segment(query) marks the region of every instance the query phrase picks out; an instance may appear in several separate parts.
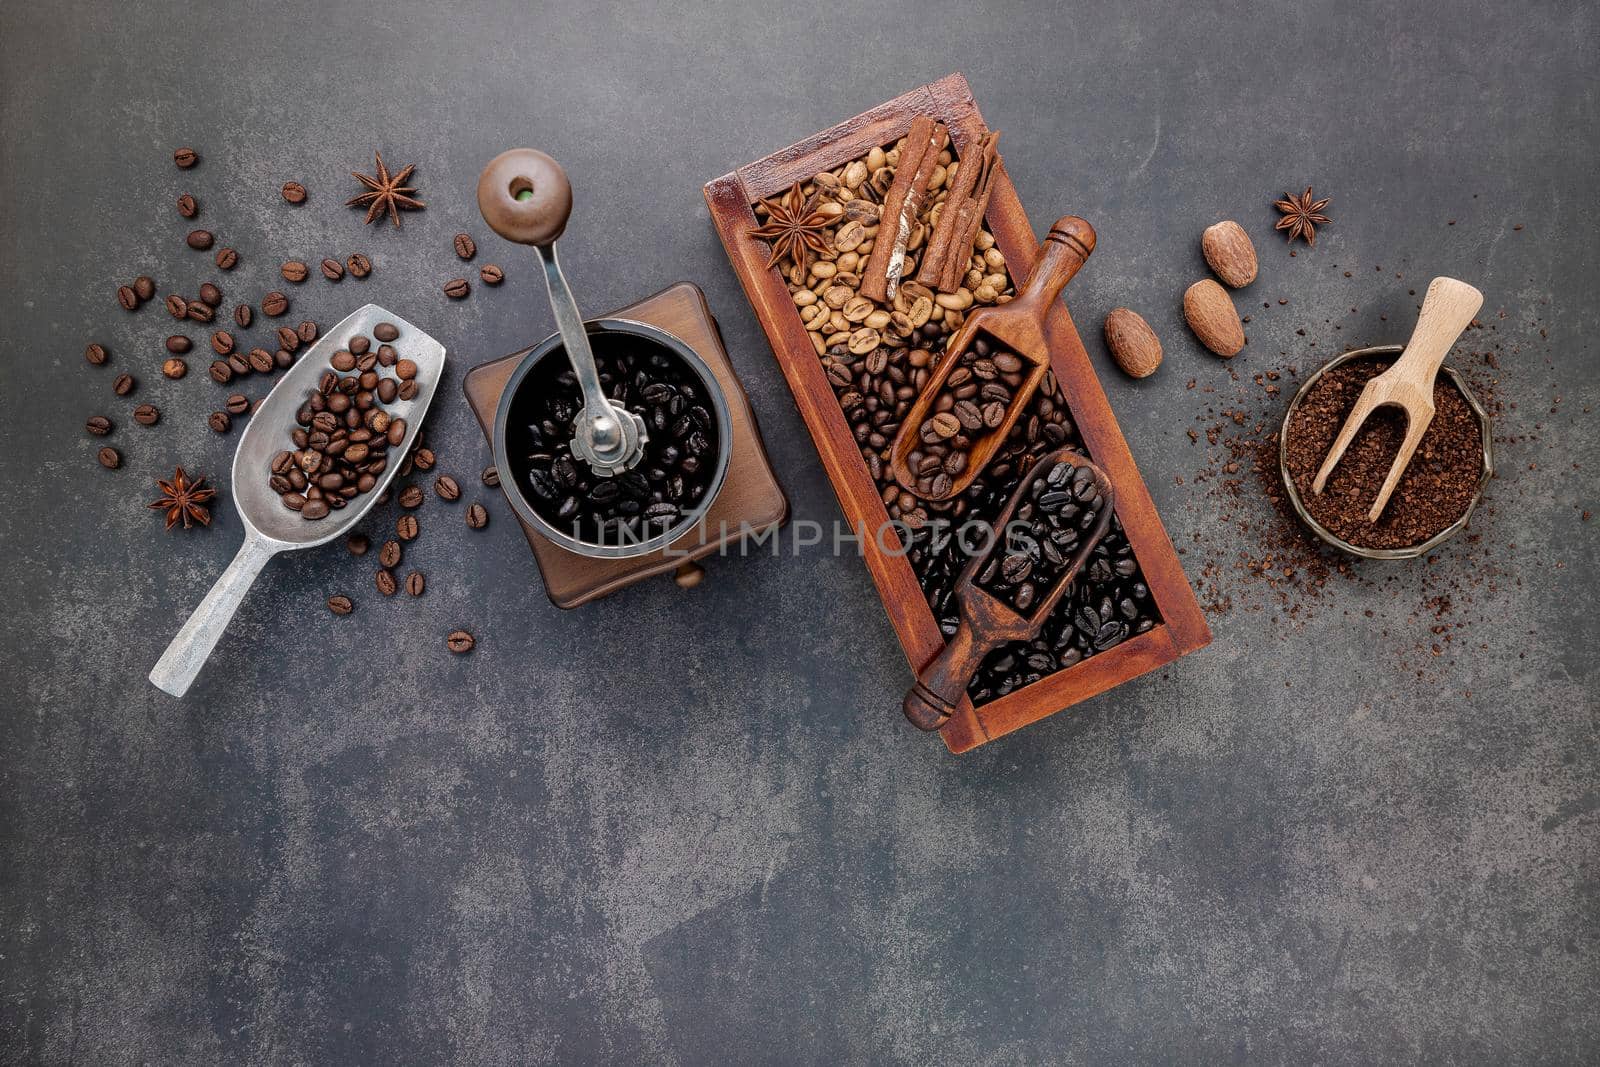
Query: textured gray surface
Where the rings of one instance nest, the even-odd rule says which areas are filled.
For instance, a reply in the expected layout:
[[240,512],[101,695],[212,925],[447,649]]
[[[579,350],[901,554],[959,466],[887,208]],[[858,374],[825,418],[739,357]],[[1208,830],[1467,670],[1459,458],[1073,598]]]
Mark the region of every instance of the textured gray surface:
[[[0,72],[0,450],[9,494],[0,527],[6,609],[0,635],[0,1061],[56,1063],[656,1062],[1595,1061],[1600,983],[1595,529],[1579,513],[1596,506],[1595,13],[1589,5],[1127,5],[913,4],[538,9],[524,4],[195,5],[5,4]],[[229,502],[210,531],[167,535],[142,504],[175,463],[223,475],[232,446],[203,425],[220,392],[201,374],[170,384],[157,374],[162,311],[123,314],[112,290],[140,270],[187,292],[212,273],[184,245],[172,198],[186,189],[245,262],[223,286],[259,298],[280,259],[364,250],[379,264],[370,281],[296,290],[296,310],[330,323],[367,298],[400,308],[448,345],[455,365],[429,428],[445,469],[472,481],[488,452],[458,393],[461,369],[529,342],[550,328],[529,261],[485,234],[470,197],[477,168],[503,146],[533,143],[567,164],[580,198],[563,254],[581,301],[595,313],[687,276],[707,289],[799,516],[829,520],[837,509],[793,405],[706,220],[701,182],[954,68],[967,72],[1036,226],[1071,210],[1094,220],[1102,238],[1070,301],[1097,361],[1099,318],[1119,302],[1143,309],[1167,343],[1167,368],[1139,385],[1107,372],[1109,395],[1193,578],[1209,563],[1215,644],[1172,667],[959,760],[898,718],[908,673],[860,561],[818,555],[725,562],[691,595],[661,580],[571,614],[549,607],[503,502],[475,535],[453,507],[430,500],[410,559],[429,573],[426,598],[385,602],[372,590],[371,564],[333,549],[275,560],[187,701],[166,699],[143,676],[241,536]],[[1185,434],[1266,370],[1409,331],[1413,286],[1438,272],[1478,284],[1499,353],[1503,471],[1475,533],[1434,560],[1336,577],[1315,598],[1278,593],[1232,563],[1262,556],[1268,510],[1194,478],[1217,460]],[[1200,352],[1176,317],[1203,225],[1229,215],[1247,225],[1263,255],[1250,345],[1230,369]],[[391,233],[338,206],[373,149],[413,162],[429,209]],[[1335,199],[1324,239],[1292,259],[1271,233],[1269,197],[1310,182]],[[448,235],[465,227],[510,278],[456,306],[437,291],[457,270]],[[126,468],[99,470],[82,423],[112,413]],[[1438,590],[1454,590],[1451,642],[1431,656]],[[443,633],[462,624],[482,638],[472,657],[445,655]],[[311,203],[291,211],[275,191],[289,177],[311,186]],[[167,412],[150,431],[127,418],[137,399]],[[142,379],[127,402],[109,394],[118,368]],[[205,157],[186,175],[169,162],[181,142]],[[360,606],[341,620],[321,604],[342,589]],[[114,349],[110,367],[83,363],[91,338]]]

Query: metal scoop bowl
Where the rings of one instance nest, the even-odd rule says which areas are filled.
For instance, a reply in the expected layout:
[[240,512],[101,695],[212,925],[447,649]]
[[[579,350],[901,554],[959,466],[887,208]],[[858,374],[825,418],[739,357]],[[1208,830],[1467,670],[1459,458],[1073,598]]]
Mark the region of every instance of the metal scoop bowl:
[[[238,443],[232,470],[232,496],[245,530],[245,540],[238,553],[176,635],[148,677],[155,686],[178,698],[187,692],[263,567],[278,552],[315,547],[345,535],[364,517],[387,488],[414,441],[439,384],[445,361],[445,348],[420,329],[375,304],[367,304],[331,328],[289,369],[254,412]],[[393,323],[400,331],[397,348],[417,365],[418,394],[410,401],[397,400],[384,407],[393,417],[405,420],[407,431],[373,488],[321,520],[309,521],[285,507],[268,482],[273,455],[289,446],[299,408],[318,387],[320,376],[330,370],[329,357],[357,335],[370,335],[379,322]]]

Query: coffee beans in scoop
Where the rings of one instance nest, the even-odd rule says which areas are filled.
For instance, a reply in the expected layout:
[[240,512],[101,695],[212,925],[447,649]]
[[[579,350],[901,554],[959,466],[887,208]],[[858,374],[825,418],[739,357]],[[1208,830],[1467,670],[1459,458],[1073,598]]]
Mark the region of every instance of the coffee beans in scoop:
[[949,494],[953,481],[966,471],[972,448],[1003,425],[1013,398],[1027,374],[1024,360],[988,337],[978,336],[958,358],[958,365],[951,371],[918,432],[919,447],[908,453],[907,464],[916,479],[917,490],[923,495],[941,498]]
[[1032,480],[1025,499],[1019,502],[1007,529],[996,531],[998,540],[988,562],[978,571],[977,586],[1007,602],[1020,614],[1027,614],[1038,600],[1046,599],[1078,550],[1082,540],[1095,525],[1105,504],[1091,469],[1062,460]]

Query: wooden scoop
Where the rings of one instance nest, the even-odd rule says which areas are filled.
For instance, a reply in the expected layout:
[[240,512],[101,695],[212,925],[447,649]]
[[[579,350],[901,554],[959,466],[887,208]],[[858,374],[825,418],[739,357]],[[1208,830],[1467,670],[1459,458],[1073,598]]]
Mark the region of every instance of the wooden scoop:
[[[960,625],[937,656],[919,672],[916,681],[904,698],[903,709],[908,720],[923,730],[936,730],[949,720],[982,660],[1001,643],[1030,640],[1036,635],[1109,527],[1114,505],[1114,491],[1108,475],[1084,457],[1066,448],[1042,455],[1018,487],[992,527],[994,541],[988,551],[972,557],[956,582],[955,594],[960,610]],[[1071,492],[1078,470],[1090,471],[1092,487],[1087,496],[1070,501],[1079,509],[1088,501],[1099,499],[1097,515],[1088,529],[1077,528],[1075,518],[1066,521],[1078,532],[1078,542],[1042,594],[1034,599],[1026,615],[996,593],[980,587],[979,577],[993,560],[1007,556],[1010,524],[1025,503],[1033,504],[1036,519],[1041,513],[1043,495],[1053,490]],[[1052,482],[1052,472],[1062,465],[1070,470],[1059,485]]]
[[[970,486],[1012,430],[1049,368],[1049,349],[1043,322],[1058,296],[1093,251],[1097,239],[1093,227],[1081,217],[1067,216],[1053,224],[1038,260],[1019,293],[1007,304],[983,308],[969,314],[902,424],[890,452],[891,469],[898,483],[927,500],[954,499]],[[918,448],[920,428],[929,417],[950,373],[959,365],[960,357],[980,335],[986,335],[1017,354],[1024,361],[1024,379],[1014,392],[1001,425],[985,431],[968,452],[965,469],[951,479],[948,491],[935,495],[917,490],[917,475],[910,468],[907,457]]]
[[1328,478],[1369,415],[1380,406],[1391,405],[1404,409],[1408,418],[1405,437],[1369,513],[1369,522],[1377,522],[1434,417],[1433,386],[1439,368],[1460,333],[1468,326],[1484,301],[1481,292],[1467,283],[1447,277],[1437,277],[1430,284],[1414,331],[1400,358],[1390,368],[1367,382],[1311,485],[1314,494],[1321,494]]

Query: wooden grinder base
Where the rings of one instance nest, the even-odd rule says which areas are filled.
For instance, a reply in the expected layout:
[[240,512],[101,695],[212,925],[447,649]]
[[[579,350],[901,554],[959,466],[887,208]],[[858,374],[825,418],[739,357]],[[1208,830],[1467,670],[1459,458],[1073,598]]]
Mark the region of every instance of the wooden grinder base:
[[[573,608],[653,576],[672,573],[688,560],[703,558],[740,539],[742,534],[763,532],[786,521],[789,505],[767,457],[752,409],[729,360],[703,293],[693,284],[681,281],[654,295],[600,317],[629,319],[654,325],[679,337],[705,361],[721,386],[729,406],[732,429],[731,454],[725,484],[703,523],[666,549],[631,559],[596,559],[577,555],[551,542],[513,512],[530,544],[551,602],[562,608]],[[505,385],[530,347],[472,368],[465,376],[462,389],[486,437],[492,437],[494,419]]]

